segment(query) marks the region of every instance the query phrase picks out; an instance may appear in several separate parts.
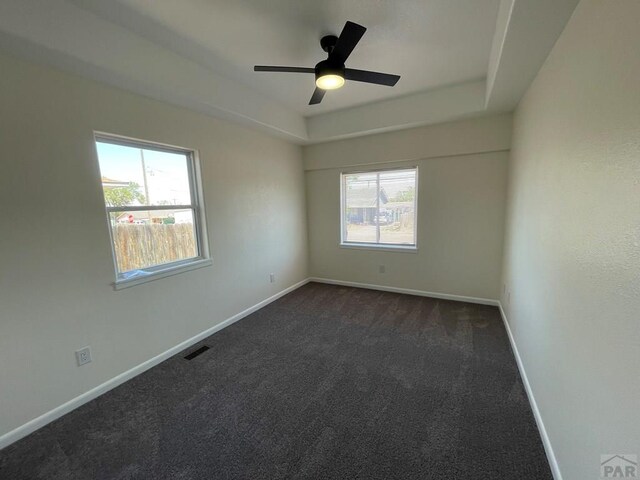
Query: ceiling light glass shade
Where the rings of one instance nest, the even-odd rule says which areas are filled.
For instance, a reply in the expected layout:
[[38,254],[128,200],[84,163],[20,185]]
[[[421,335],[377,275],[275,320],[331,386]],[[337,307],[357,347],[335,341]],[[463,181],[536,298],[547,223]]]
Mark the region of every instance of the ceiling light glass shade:
[[319,76],[316,80],[316,86],[321,89],[327,90],[331,90],[339,88],[343,86],[345,82],[345,80],[342,76],[334,74],[324,74],[326,75]]

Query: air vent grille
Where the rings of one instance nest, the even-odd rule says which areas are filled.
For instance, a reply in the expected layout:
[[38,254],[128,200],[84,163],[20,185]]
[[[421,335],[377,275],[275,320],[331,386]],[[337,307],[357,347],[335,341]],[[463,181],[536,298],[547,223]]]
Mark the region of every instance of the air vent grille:
[[200,355],[206,351],[211,347],[205,346],[203,346],[183,357],[187,360],[191,360],[196,357]]

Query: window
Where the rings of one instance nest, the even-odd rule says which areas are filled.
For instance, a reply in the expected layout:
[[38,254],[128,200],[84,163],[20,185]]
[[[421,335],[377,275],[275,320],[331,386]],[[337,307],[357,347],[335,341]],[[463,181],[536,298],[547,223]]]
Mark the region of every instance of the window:
[[195,154],[191,150],[126,139],[97,133],[95,139],[108,222],[110,228],[116,275],[116,288],[127,286],[197,267],[210,264],[205,238],[204,216],[202,209]]
[[391,170],[341,174],[342,198],[341,214],[342,222],[341,244],[345,246],[365,246],[416,249],[417,167]]

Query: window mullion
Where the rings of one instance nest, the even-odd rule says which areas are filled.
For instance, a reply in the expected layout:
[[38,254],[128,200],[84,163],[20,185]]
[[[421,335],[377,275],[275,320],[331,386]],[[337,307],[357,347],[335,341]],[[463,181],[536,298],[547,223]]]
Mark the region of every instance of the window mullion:
[[115,212],[138,211],[151,211],[174,210],[182,210],[193,209],[195,206],[188,204],[190,205],[154,205],[132,206],[111,207],[107,207],[107,212]]

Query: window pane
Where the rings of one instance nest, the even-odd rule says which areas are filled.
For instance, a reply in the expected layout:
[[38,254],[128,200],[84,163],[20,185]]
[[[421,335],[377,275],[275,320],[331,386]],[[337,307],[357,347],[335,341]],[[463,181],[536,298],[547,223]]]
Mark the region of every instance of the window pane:
[[380,187],[383,192],[386,201],[381,203],[378,217],[380,222],[380,243],[415,245],[415,170],[401,170],[397,171],[380,173]]
[[189,159],[186,153],[160,151],[147,148],[139,148],[98,141],[96,142],[106,205],[112,207],[150,205],[191,205],[191,198],[189,176]]
[[415,245],[415,225],[416,169],[408,169],[343,175],[344,209],[343,241],[347,242],[404,245]]
[[110,217],[117,267],[119,274],[196,257],[198,252],[194,220],[194,210],[188,210],[159,210],[111,212]]
[[345,206],[344,217],[345,224],[344,241],[353,242],[360,242],[375,243],[377,238],[375,222],[377,203],[376,197],[377,191],[377,174],[373,173],[346,175],[344,177]]

